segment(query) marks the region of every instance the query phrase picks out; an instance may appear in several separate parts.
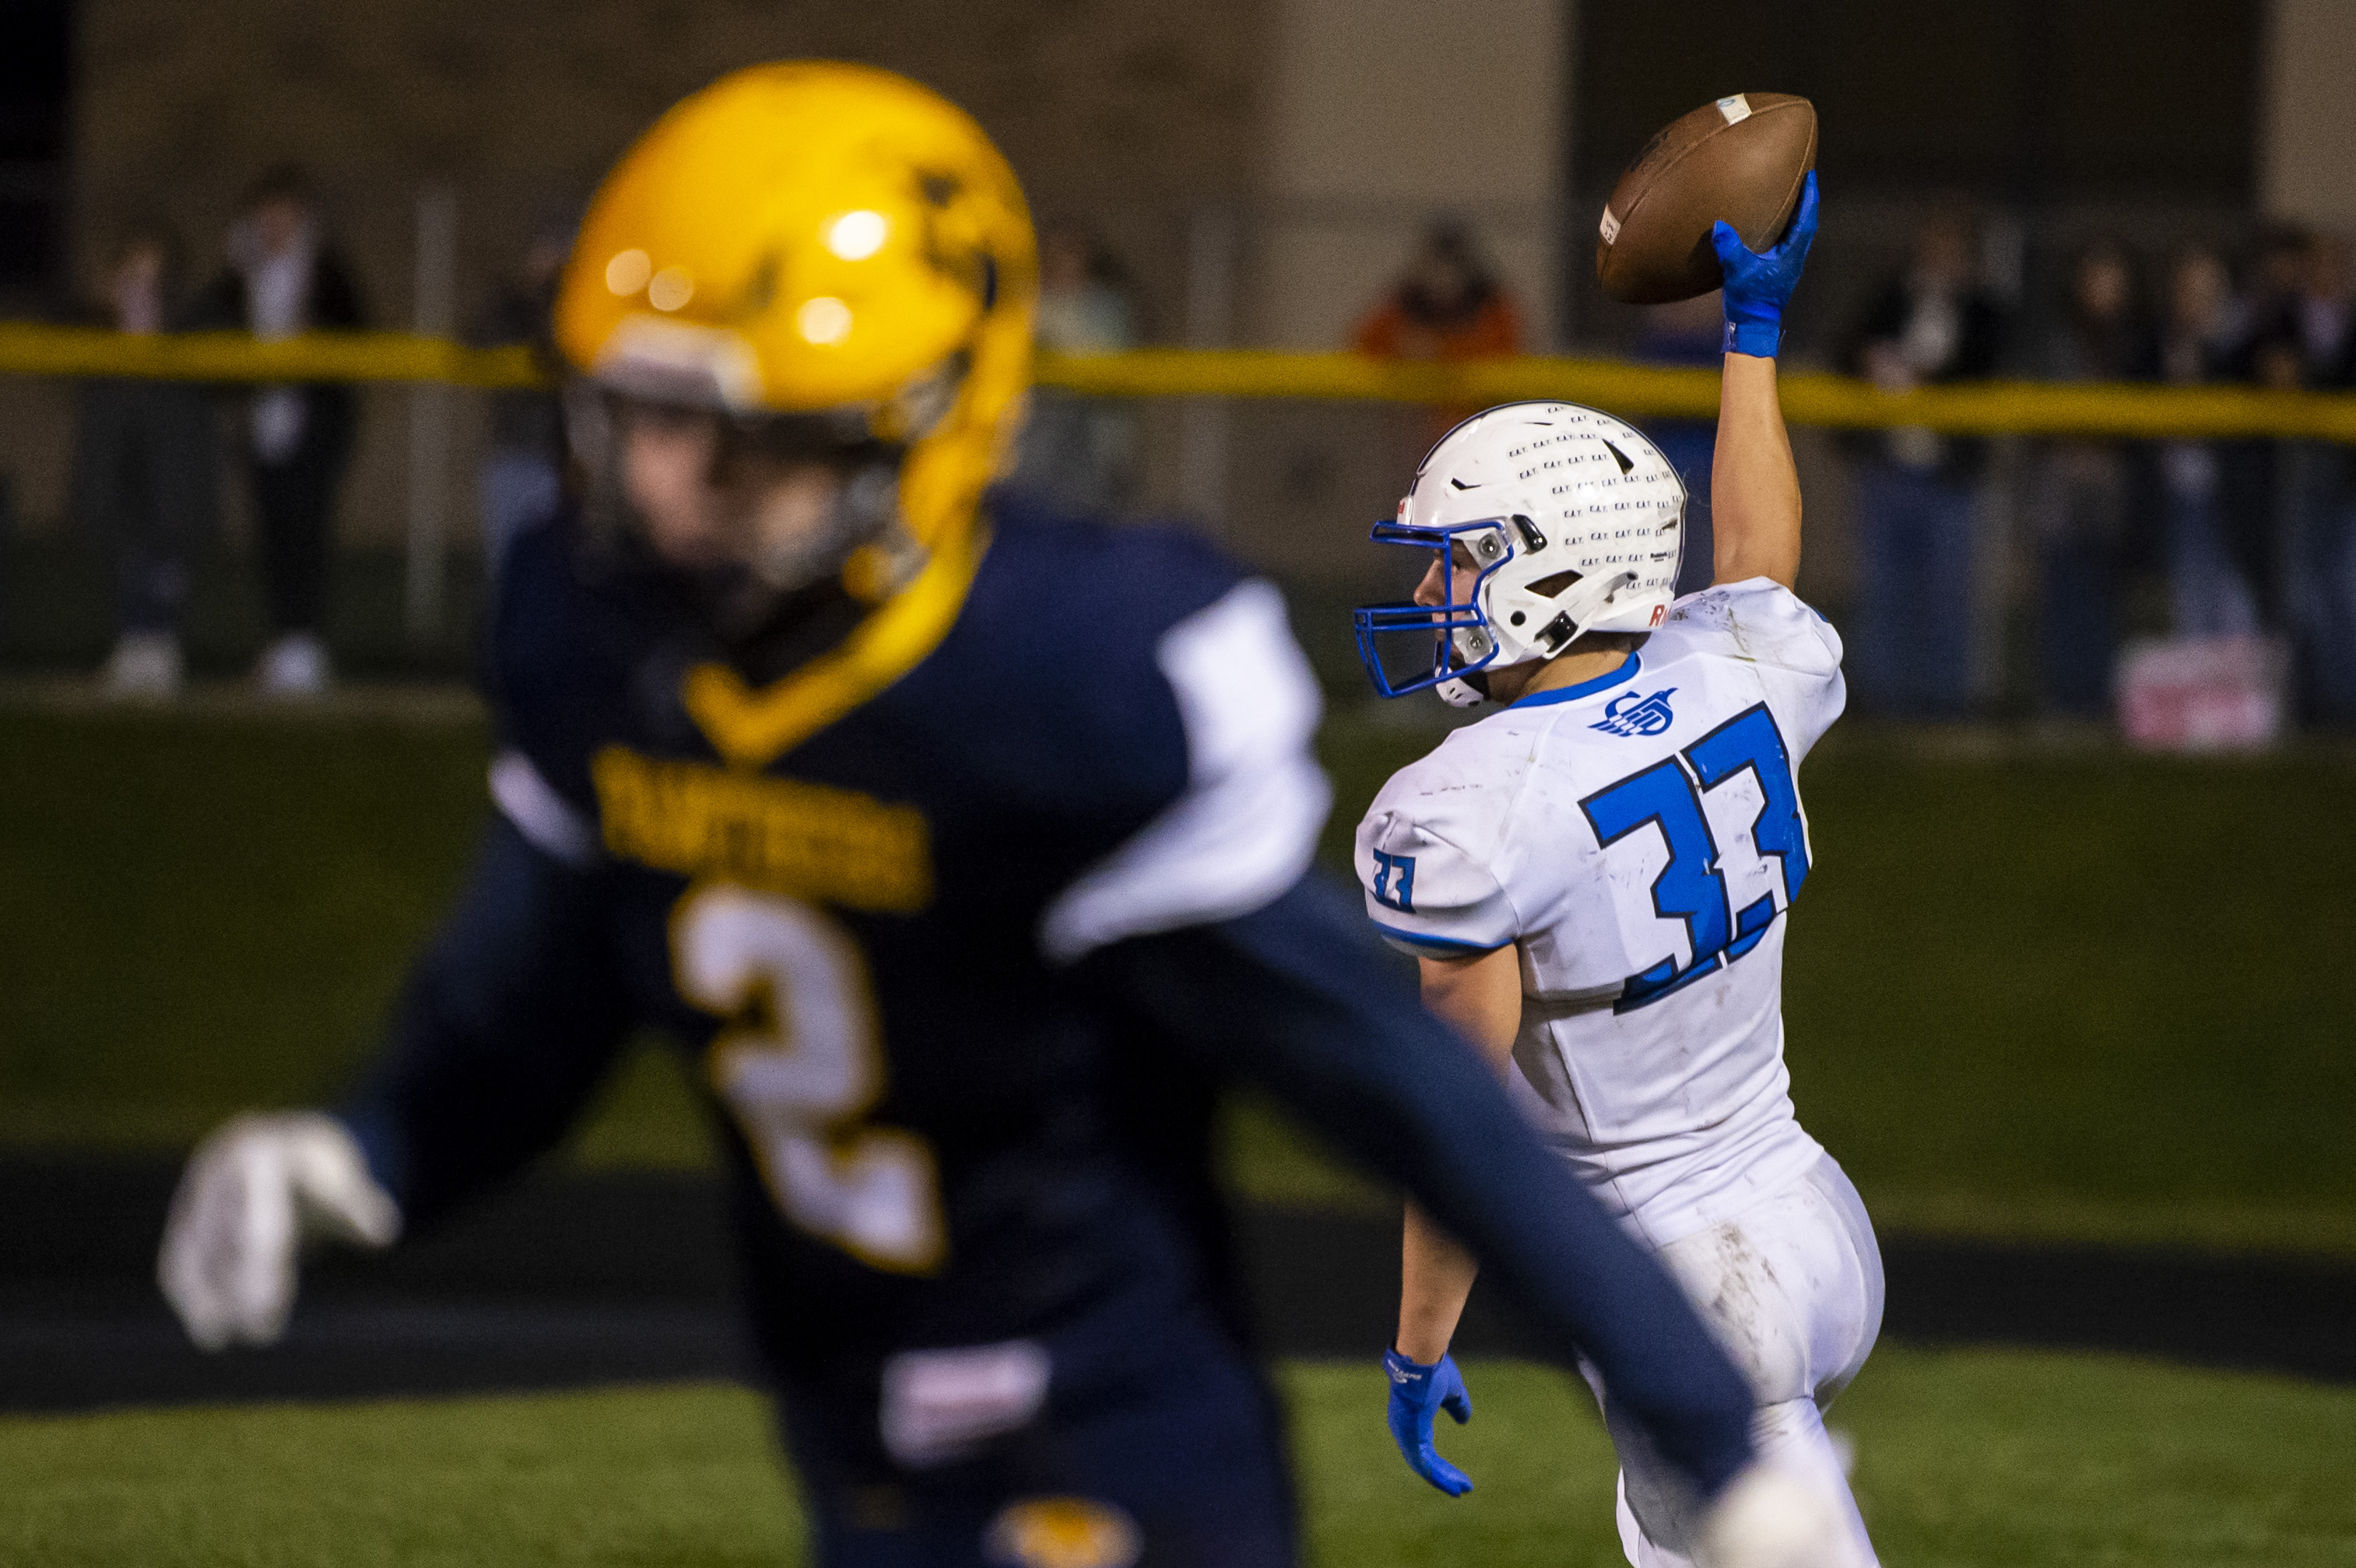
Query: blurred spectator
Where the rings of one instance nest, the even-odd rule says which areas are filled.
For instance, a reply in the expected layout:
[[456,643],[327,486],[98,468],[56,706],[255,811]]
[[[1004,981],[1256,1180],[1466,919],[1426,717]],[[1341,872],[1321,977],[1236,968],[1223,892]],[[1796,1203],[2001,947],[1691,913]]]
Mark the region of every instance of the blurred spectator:
[[[2040,705],[2051,712],[2097,719],[2108,711],[2116,640],[2116,607],[2129,539],[2132,481],[2130,449],[2120,442],[2082,439],[2052,442],[2040,454],[2031,507],[2040,566]],[[2157,367],[2154,336],[2138,297],[2131,261],[2122,247],[2105,240],[2087,248],[2072,267],[2062,317],[2045,346],[2040,371],[2055,381],[2121,381],[2150,379]]]
[[1420,251],[1393,291],[1357,326],[1354,340],[1359,352],[1391,359],[1441,360],[1513,355],[1521,349],[1521,329],[1517,307],[1481,256],[1468,230],[1456,223],[1440,223],[1427,230]]
[[1057,352],[1082,354],[1119,352],[1135,346],[1136,334],[1128,281],[1116,257],[1104,247],[1068,229],[1051,231],[1043,240],[1041,289],[1038,308],[1038,333]]
[[[553,516],[562,505],[564,439],[561,400],[554,392],[542,389],[507,389],[490,394],[487,449],[478,478],[478,496],[487,567],[495,575],[509,545],[519,534]],[[512,272],[499,283],[470,336],[476,347],[493,347],[521,345],[541,349],[551,343],[551,316],[558,283],[573,241],[570,223],[545,225],[533,238]]]
[[[2337,443],[2306,441],[2291,444],[2287,468],[2292,499],[2286,513],[2285,606],[2301,675],[2302,696],[2308,718],[2338,726],[2356,725],[2356,483],[2351,483],[2349,449]],[[2356,382],[2347,248],[2336,236],[2311,235],[2300,259],[2297,287],[2293,302],[2298,384],[2317,389],[2343,390]]]
[[[1976,481],[1986,454],[1982,442],[1947,438],[1918,427],[1887,431],[1860,464],[1857,494],[1858,606],[1848,668],[1863,707],[1880,715],[1954,718],[1965,712],[1971,697]],[[1946,212],[1925,220],[1915,231],[1910,263],[1876,300],[1856,336],[1853,367],[1890,392],[1990,374],[1998,353],[2002,320],[1995,299],[1976,283],[1971,226],[1960,215]]]
[[[1135,411],[1120,400],[1079,395],[1052,388],[1036,388],[1023,436],[1020,460],[1011,483],[1063,513],[1088,516],[1112,515],[1128,504],[1134,487],[1138,443]],[[1115,353],[1135,347],[1138,336],[1127,275],[1108,251],[1069,229],[1052,229],[1043,238],[1036,342],[1043,350],[1076,355]]]
[[[2262,233],[2244,293],[2227,304],[2219,367],[2224,379],[2280,389],[2296,389],[2304,379],[2297,303],[2301,269],[2311,237],[2304,229],[2275,225]],[[2283,481],[2294,459],[2286,443],[2261,438],[2215,443],[2220,514],[2227,549],[2253,593],[2259,627],[2269,633],[2282,630],[2282,542],[2289,494]]]
[[[218,494],[217,431],[212,409],[201,386],[166,380],[101,379],[83,381],[79,388],[72,484],[74,515],[114,555],[118,636],[101,675],[104,689],[117,697],[159,699],[177,693],[183,677],[181,625],[187,595],[189,554],[211,527]],[[149,335],[186,325],[177,237],[159,225],[133,228],[113,253],[97,314],[105,324],[124,334]]]
[[[2160,455],[2172,629],[2179,638],[2252,637],[2260,630],[2253,567],[2262,571],[2265,562],[2242,560],[2229,538],[2221,497],[2219,453],[2213,443],[2177,442],[2163,445]],[[2171,264],[2159,347],[2159,372],[2170,383],[2191,386],[2215,379],[2223,372],[2236,325],[2230,274],[2222,260],[2213,251],[2197,248],[2180,252]]]
[[[1714,577],[1714,543],[1710,517],[1710,491],[1717,427],[1714,420],[1663,420],[1647,424],[1646,431],[1684,481],[1687,494],[1683,549],[1676,591],[1680,596],[1708,587]],[[1724,332],[1720,293],[1714,291],[1695,299],[1651,307],[1644,310],[1635,357],[1645,363],[1676,367],[1718,367],[1722,359]]]
[[[270,695],[309,696],[324,691],[331,673],[321,635],[329,539],[335,504],[354,442],[358,408],[356,392],[348,384],[325,382],[259,388],[251,400],[248,459],[271,640],[256,667],[257,681]],[[363,324],[360,302],[349,272],[325,237],[308,179],[297,169],[283,166],[256,181],[228,239],[228,267],[209,290],[203,312],[209,323],[244,328],[263,340],[280,339],[311,330],[356,328]]]
[[2265,226],[2258,235],[2244,297],[2235,304],[2235,338],[2245,345],[2263,333],[2277,328],[2296,315],[2308,254],[2315,236],[2302,226],[2277,223]]
[[[1467,228],[1444,221],[1427,229],[1419,252],[1390,293],[1359,322],[1353,337],[1357,351],[1376,357],[1404,360],[1456,360],[1515,355],[1523,349],[1519,308],[1482,255]],[[1468,408],[1442,408],[1430,411],[1421,421],[1425,433],[1418,453],[1474,411]]]

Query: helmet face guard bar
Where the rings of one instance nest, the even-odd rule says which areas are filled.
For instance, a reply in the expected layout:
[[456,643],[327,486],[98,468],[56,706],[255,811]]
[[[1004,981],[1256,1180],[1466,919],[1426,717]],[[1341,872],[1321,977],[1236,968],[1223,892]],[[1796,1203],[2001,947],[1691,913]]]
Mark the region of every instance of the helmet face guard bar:
[[[1497,656],[1498,641],[1479,602],[1481,589],[1489,577],[1515,555],[1515,546],[1507,518],[1497,517],[1433,528],[1386,522],[1376,524],[1368,536],[1373,542],[1436,550],[1441,562],[1441,604],[1387,603],[1357,607],[1352,613],[1360,656],[1379,696],[1393,699],[1462,677],[1489,665]],[[1474,575],[1469,591],[1459,603],[1455,547],[1461,539],[1472,561]],[[1412,639],[1412,657],[1393,655],[1408,673],[1395,678],[1383,655],[1399,647],[1402,636]]]

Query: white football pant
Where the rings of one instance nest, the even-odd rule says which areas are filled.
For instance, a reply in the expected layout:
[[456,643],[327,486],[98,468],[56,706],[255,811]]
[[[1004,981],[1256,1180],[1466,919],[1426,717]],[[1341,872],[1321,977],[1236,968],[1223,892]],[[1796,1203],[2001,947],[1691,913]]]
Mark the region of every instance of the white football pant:
[[[1855,1531],[1857,1563],[1877,1563],[1822,1416],[1865,1362],[1879,1334],[1885,1292],[1879,1252],[1864,1206],[1844,1172],[1828,1155],[1798,1179],[1726,1221],[1679,1239],[1656,1253],[1755,1390],[1759,1403],[1752,1428],[1761,1460],[1807,1480],[1834,1499]],[[1623,1549],[1633,1568],[1691,1568],[1700,1518],[1691,1489],[1662,1461],[1633,1421],[1615,1410],[1593,1370],[1588,1369],[1621,1462],[1617,1518]]]

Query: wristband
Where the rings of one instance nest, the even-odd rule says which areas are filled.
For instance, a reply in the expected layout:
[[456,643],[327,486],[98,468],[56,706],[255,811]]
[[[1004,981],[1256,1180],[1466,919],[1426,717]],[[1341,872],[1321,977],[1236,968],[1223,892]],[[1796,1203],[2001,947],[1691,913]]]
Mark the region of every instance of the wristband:
[[1730,318],[1725,321],[1723,352],[1771,358],[1776,357],[1783,334],[1780,321],[1739,321]]
[[1393,1383],[1403,1388],[1413,1388],[1419,1392],[1422,1385],[1428,1383],[1438,1369],[1439,1363],[1419,1363],[1394,1347],[1387,1349],[1383,1359],[1385,1367]]

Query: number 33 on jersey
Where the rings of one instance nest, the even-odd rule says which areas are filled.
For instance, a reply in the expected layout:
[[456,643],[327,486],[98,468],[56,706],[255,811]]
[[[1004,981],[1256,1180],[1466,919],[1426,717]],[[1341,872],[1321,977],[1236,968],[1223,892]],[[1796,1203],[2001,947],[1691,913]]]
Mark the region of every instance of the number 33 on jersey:
[[[1797,895],[1808,868],[1806,828],[1786,747],[1767,704],[1762,700],[1690,746],[1581,800],[1580,806],[1602,847],[1610,848],[1646,827],[1657,828],[1669,856],[1650,888],[1656,913],[1684,923],[1689,959],[1681,969],[1674,954],[1628,977],[1615,1009],[1622,1011],[1649,1004],[1753,950],[1778,912]],[[1782,899],[1772,887],[1735,912],[1706,802],[1745,773],[1762,799],[1746,831],[1754,849],[1781,862]]]

